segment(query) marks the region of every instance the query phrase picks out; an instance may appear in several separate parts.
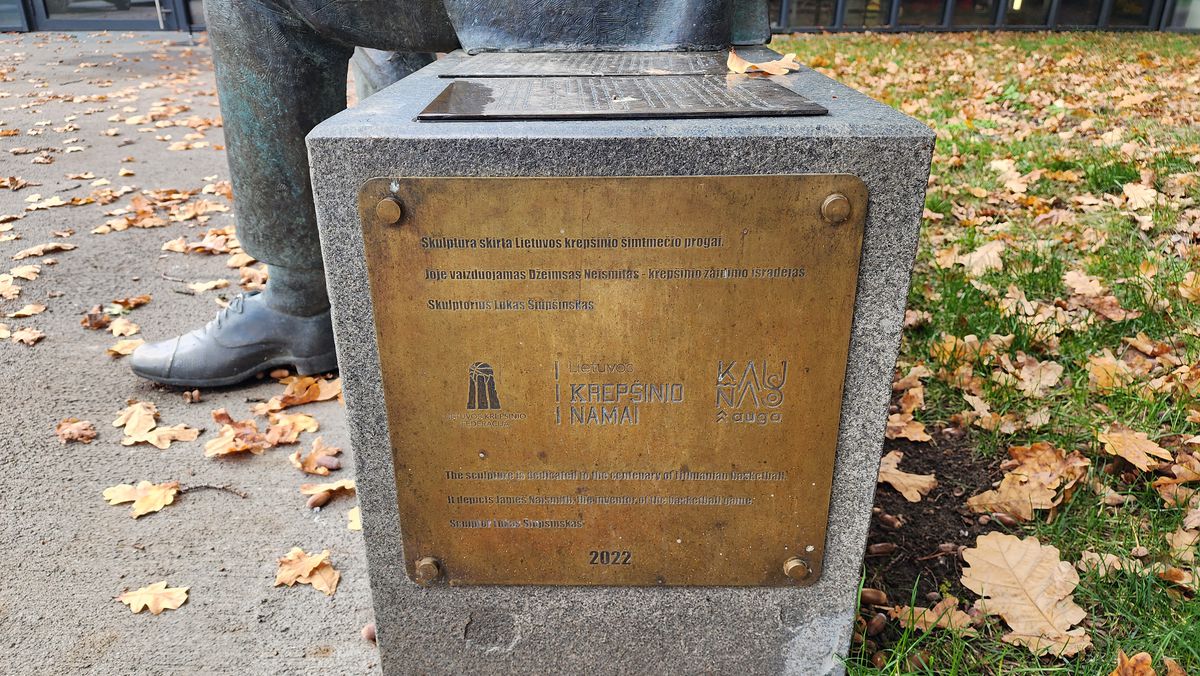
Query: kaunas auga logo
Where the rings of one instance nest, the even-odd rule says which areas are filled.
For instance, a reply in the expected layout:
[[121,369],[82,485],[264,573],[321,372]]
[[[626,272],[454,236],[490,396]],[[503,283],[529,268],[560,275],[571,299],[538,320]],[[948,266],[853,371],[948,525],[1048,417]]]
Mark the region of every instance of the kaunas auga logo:
[[469,367],[468,410],[499,410],[501,406],[497,393],[494,371],[490,364],[482,362],[475,362]]
[[730,422],[762,425],[782,423],[782,413],[778,410],[784,402],[784,387],[787,381],[788,361],[780,361],[777,368],[772,369],[768,360],[740,362],[736,360],[727,362],[722,360],[717,362],[716,399],[716,419],[718,423]]

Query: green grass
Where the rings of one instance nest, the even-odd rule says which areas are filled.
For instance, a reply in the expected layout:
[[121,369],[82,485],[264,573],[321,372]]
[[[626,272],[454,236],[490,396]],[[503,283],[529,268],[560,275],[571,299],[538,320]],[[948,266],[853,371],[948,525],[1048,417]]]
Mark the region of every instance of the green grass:
[[[1147,177],[1160,192],[1175,178],[1200,171],[1200,107],[1196,103],[1196,77],[1200,72],[1200,36],[1155,33],[959,34],[797,36],[778,40],[771,46],[925,122],[939,133],[926,209],[941,218],[926,221],[908,307],[930,313],[931,322],[905,332],[900,362],[938,368],[929,351],[942,335],[1014,335],[1009,357],[1020,351],[1064,366],[1063,383],[1038,401],[991,380],[996,360],[976,359],[972,372],[983,380],[983,397],[995,412],[1023,416],[1044,406],[1052,412],[1050,425],[1009,435],[970,428],[973,451],[994,458],[1011,446],[1040,440],[1083,453],[1092,461],[1091,478],[1137,499],[1121,507],[1102,507],[1090,489],[1081,486],[1049,521],[1046,514],[1013,532],[1058,547],[1064,561],[1076,562],[1084,550],[1125,555],[1135,546],[1146,546],[1157,561],[1170,558],[1165,536],[1180,526],[1184,510],[1166,507],[1149,484],[1154,475],[1131,473],[1101,451],[1095,434],[1114,421],[1156,437],[1200,435],[1200,424],[1188,421],[1188,408],[1200,408],[1199,392],[1145,394],[1142,377],[1127,388],[1102,395],[1088,388],[1087,358],[1107,349],[1121,356],[1124,338],[1143,332],[1153,339],[1175,343],[1186,364],[1200,361],[1200,304],[1182,299],[1176,288],[1188,270],[1200,270],[1200,237],[1191,240],[1184,211],[1200,202],[1200,180],[1186,189],[1185,200],[1138,211],[1150,221],[1138,223],[1121,203],[1125,186]],[[1163,657],[1172,657],[1192,673],[1200,673],[1200,602],[1153,576],[1116,573],[1107,578],[1084,574],[1074,598],[1085,610],[1094,648],[1072,659],[1039,658],[1002,642],[1003,622],[990,617],[977,636],[901,631],[894,621],[876,646],[886,664],[873,666],[870,651],[856,645],[848,665],[851,674],[1107,674],[1115,667],[1117,651],[1151,653],[1161,674]],[[1101,319],[1085,327],[1061,332],[1053,349],[1022,323],[1000,311],[1000,302],[1010,285],[1021,289],[1030,301],[1065,304],[1070,295],[1062,276],[1073,269],[1098,277],[1124,307],[1142,316],[1118,322]],[[1000,237],[1007,242],[1003,269],[971,278],[960,265],[945,270],[934,264],[937,254],[953,244],[966,253]],[[926,405],[916,416],[930,428],[944,427],[967,406],[961,390],[940,376],[926,381]],[[1025,198],[1011,199],[991,162],[1011,158],[1018,172],[1073,172],[1079,180],[1044,176],[1030,180]],[[1048,223],[1037,219],[1053,209],[1070,215],[1064,222]],[[1138,270],[1151,261],[1158,272],[1148,280]],[[1143,93],[1155,96],[1146,102],[1125,98]]]

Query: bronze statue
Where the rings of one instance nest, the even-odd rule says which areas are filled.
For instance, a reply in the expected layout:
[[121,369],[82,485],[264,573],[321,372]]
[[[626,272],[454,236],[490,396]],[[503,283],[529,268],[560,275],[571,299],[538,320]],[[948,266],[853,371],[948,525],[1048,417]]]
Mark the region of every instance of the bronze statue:
[[464,47],[471,51],[603,51],[718,50],[732,44],[763,43],[768,39],[766,0],[444,0],[301,0],[207,0],[207,29],[213,50],[240,241],[247,252],[268,265],[269,277],[265,292],[239,295],[205,327],[166,341],[143,345],[130,358],[134,373],[157,382],[184,387],[230,386],[271,368],[294,367],[301,375],[331,371],[337,366],[304,137],[318,123],[346,108],[346,72],[353,56],[360,96],[368,95],[431,62],[434,53]]

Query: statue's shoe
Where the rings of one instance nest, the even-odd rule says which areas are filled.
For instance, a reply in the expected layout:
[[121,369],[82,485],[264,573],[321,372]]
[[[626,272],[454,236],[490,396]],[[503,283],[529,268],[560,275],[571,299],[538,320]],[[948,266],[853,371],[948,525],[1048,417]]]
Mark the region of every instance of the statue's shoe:
[[130,357],[131,367],[136,375],[163,384],[187,387],[219,387],[237,384],[267,370],[292,366],[302,376],[335,370],[337,366],[330,311],[311,317],[297,317],[278,312],[267,306],[260,293],[238,295],[205,326],[175,339],[139,346]]

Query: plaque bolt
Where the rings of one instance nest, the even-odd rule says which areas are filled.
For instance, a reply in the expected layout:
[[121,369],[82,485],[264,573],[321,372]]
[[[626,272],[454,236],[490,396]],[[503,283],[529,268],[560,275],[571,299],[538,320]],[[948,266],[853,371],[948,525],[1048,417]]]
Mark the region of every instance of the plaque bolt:
[[785,574],[790,578],[797,581],[802,580],[808,577],[810,573],[810,569],[807,563],[802,559],[798,557],[791,557],[784,563],[783,570]]
[[441,575],[441,566],[437,559],[430,557],[423,557],[416,562],[416,573],[417,581],[423,585],[427,585],[438,579]]
[[851,205],[849,199],[844,195],[840,193],[833,193],[825,198],[821,206],[821,214],[822,218],[831,224],[836,225],[841,223],[849,218],[851,211]]
[[386,197],[378,202],[375,208],[375,213],[378,218],[386,224],[391,225],[399,222],[403,214],[403,207],[401,202],[397,199],[393,197]]

